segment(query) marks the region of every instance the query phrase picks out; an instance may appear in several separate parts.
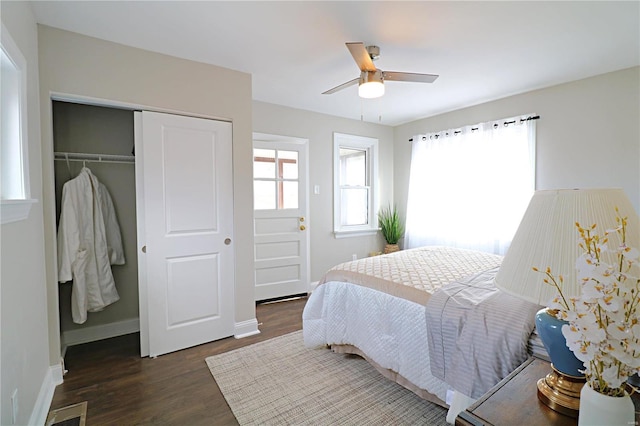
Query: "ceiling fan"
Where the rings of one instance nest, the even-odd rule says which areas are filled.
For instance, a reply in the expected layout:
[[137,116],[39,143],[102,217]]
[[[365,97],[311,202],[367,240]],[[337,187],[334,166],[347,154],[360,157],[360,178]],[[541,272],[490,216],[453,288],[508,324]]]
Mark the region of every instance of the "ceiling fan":
[[404,81],[409,82],[432,83],[438,78],[439,75],[388,71],[383,71],[376,68],[372,62],[380,57],[380,48],[377,46],[366,46],[361,42],[347,42],[346,45],[361,71],[360,77],[354,79],[323,92],[323,94],[331,94],[355,84],[359,84],[359,96],[365,98],[375,98],[384,95],[384,81]]

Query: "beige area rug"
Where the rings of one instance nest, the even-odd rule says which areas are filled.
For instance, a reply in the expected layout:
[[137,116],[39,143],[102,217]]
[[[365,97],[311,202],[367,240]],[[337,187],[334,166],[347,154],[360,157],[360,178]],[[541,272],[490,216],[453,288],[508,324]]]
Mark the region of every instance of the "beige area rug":
[[238,421],[242,425],[446,425],[446,409],[423,400],[410,391],[383,377],[367,362],[359,357],[333,353],[327,349],[308,349],[304,347],[302,333],[299,331],[208,358],[206,363]]

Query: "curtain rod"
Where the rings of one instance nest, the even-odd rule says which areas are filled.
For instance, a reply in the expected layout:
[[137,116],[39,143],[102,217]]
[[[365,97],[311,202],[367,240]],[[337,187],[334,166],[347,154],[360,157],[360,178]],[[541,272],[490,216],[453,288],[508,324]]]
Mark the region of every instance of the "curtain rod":
[[[540,119],[540,118],[539,114],[535,116],[530,116],[525,118],[521,118],[519,121],[521,123],[527,121]],[[503,124],[506,126],[510,124],[514,124],[518,121],[516,120],[511,120],[513,121],[505,121]],[[461,132],[459,129],[458,131],[454,131],[454,135]],[[479,129],[477,127],[471,129],[472,131],[477,130]],[[413,138],[409,138],[409,142],[413,142]],[[494,127],[498,125],[497,122],[495,125],[494,123]]]

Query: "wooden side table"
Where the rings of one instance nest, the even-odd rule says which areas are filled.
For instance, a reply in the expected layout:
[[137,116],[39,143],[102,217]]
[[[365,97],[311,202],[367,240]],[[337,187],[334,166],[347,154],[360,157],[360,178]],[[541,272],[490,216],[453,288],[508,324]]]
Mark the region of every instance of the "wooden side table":
[[[549,408],[538,399],[536,382],[550,371],[550,364],[546,361],[536,358],[530,358],[467,409],[459,414],[454,423],[459,426],[472,426],[491,425],[524,424],[528,426],[569,425],[577,425],[577,419],[564,415]],[[636,425],[640,424],[640,397],[637,393],[632,398],[636,407]]]

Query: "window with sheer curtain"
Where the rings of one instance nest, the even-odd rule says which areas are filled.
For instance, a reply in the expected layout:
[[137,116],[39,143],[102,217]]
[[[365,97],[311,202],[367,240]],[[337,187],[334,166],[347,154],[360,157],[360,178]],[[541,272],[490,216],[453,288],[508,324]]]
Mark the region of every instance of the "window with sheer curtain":
[[535,120],[517,117],[413,137],[410,176],[406,218],[405,249],[428,245],[444,245],[478,250],[501,254],[505,253],[518,226],[535,188]]

